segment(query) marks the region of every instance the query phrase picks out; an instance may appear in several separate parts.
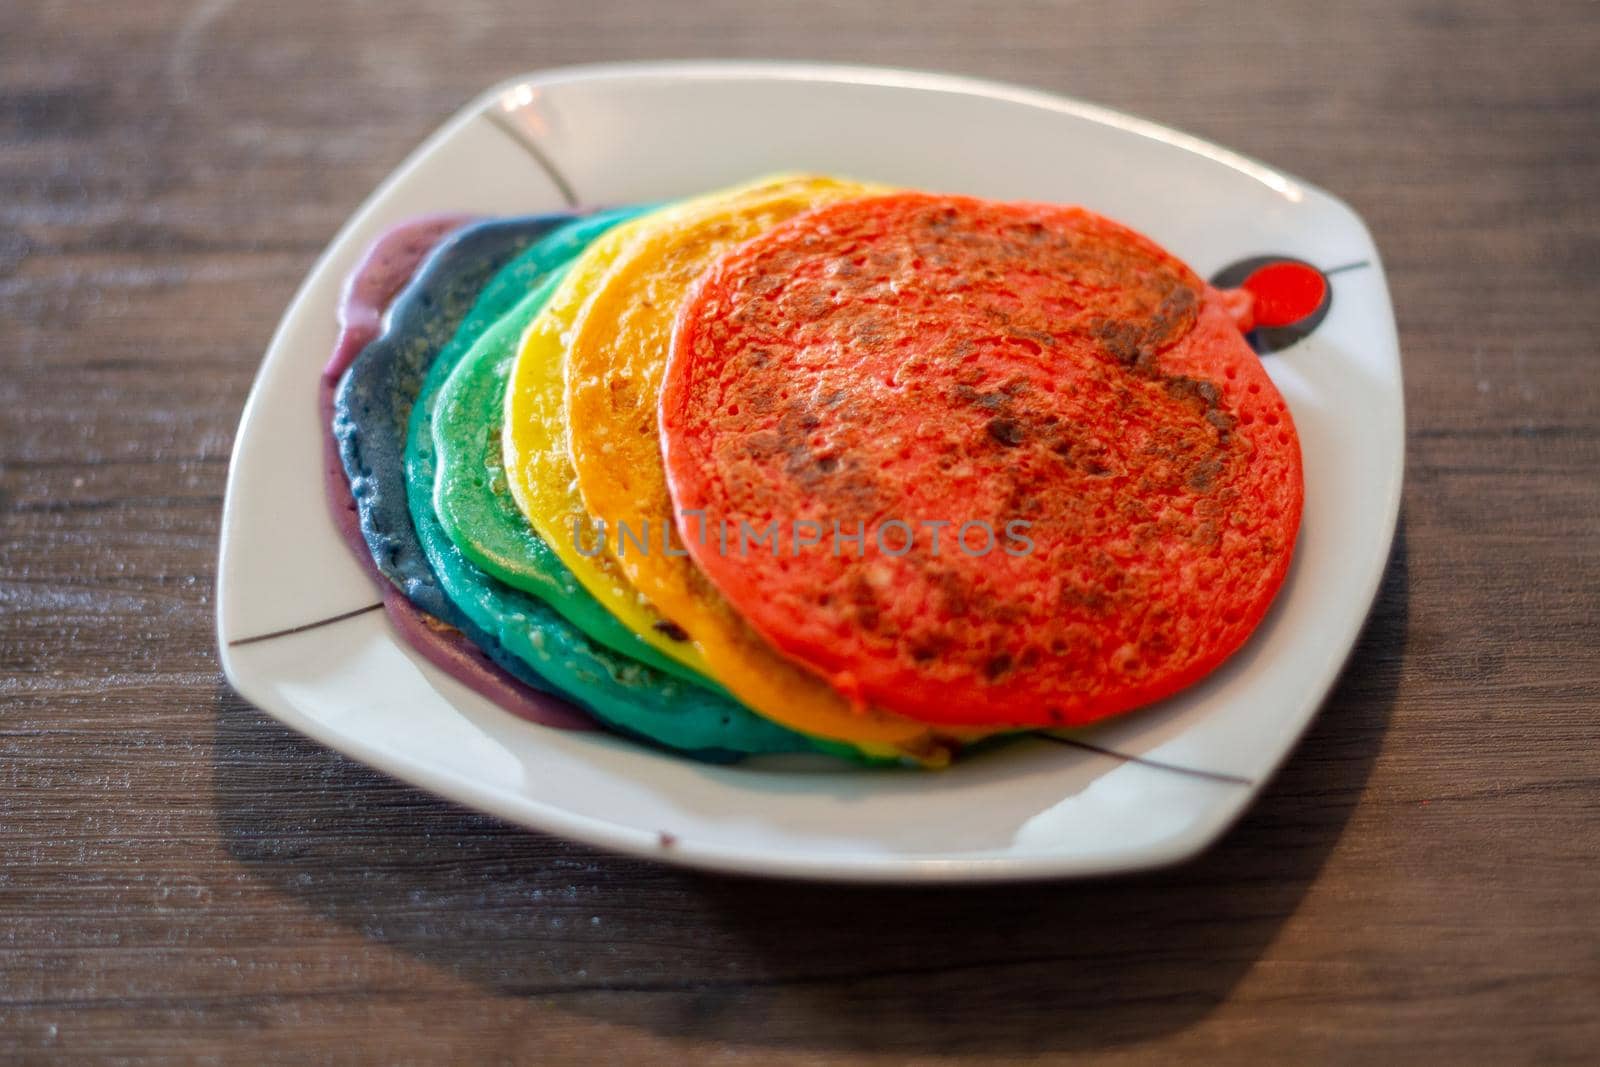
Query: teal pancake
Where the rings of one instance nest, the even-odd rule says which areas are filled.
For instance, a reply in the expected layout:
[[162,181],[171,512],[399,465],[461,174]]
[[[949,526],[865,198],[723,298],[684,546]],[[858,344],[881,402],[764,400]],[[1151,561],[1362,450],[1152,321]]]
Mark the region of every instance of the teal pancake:
[[436,467],[433,422],[439,391],[474,344],[529,294],[530,263],[543,275],[546,296],[556,276],[584,246],[628,213],[614,212],[573,222],[531,248],[488,283],[452,338],[429,367],[411,408],[405,460],[408,505],[421,546],[446,595],[475,627],[485,631],[501,647],[534,668],[540,676],[614,729],[707,760],[731,760],[747,754],[835,750],[774,724],[711,689],[673,677],[592,640],[545,601],[495,579],[474,566],[447,535],[432,505]]
[[433,417],[436,470],[432,501],[441,527],[466,560],[492,578],[547,602],[572,624],[600,644],[671,675],[723,692],[716,683],[659,652],[611,614],[588,592],[521,513],[505,482],[500,443],[506,384],[521,335],[546,302],[552,287],[547,284],[531,292],[480,336],[440,389]]

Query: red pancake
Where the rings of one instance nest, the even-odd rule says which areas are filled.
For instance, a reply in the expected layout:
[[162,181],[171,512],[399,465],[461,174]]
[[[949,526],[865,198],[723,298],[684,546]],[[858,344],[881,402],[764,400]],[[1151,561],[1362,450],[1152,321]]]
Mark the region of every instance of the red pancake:
[[[899,194],[832,205],[803,215],[731,252],[706,274],[682,308],[661,402],[661,434],[674,505],[706,516],[679,522],[697,564],[766,640],[858,701],[933,723],[1033,726],[1079,725],[1158,700],[1205,676],[1248,638],[1285,578],[1302,510],[1299,442],[1283,401],[1239,332],[1250,298],[1217,291],[1141,234],[1080,208]],[[740,523],[759,534],[777,524],[775,544],[739,537]]]

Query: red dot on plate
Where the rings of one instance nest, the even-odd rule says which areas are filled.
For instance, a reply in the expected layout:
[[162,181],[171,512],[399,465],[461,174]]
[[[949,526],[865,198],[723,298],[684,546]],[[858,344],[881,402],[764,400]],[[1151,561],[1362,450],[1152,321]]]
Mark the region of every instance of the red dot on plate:
[[1283,261],[1263,266],[1250,274],[1240,286],[1255,296],[1254,322],[1257,327],[1279,327],[1291,325],[1310,315],[1320,307],[1326,295],[1327,283],[1321,272],[1306,264]]

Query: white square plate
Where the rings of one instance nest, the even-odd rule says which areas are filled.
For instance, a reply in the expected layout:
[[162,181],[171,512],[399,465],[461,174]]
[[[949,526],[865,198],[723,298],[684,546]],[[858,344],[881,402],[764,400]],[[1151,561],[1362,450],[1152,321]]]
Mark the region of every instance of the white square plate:
[[[1243,811],[1307,726],[1353,645],[1381,578],[1398,514],[1403,458],[1403,402],[1396,330],[1377,250],[1359,217],[1328,194],[1231,152],[1146,122],[1046,94],[961,78],[864,68],[732,62],[577,68],[529,76],[488,91],[427,140],[359,209],[312,270],[279,327],[245,407],[229,474],[218,581],[218,635],[223,669],[237,691],[290,727],[398,778],[517,823],[616,850],[720,870],[826,879],[947,882],[1100,874],[1170,864],[1204,849]],[[1266,360],[1301,433],[1307,498],[1295,563],[1277,602],[1249,644],[1209,679],[1165,703],[1081,734],[1081,745],[1021,741],[937,773],[762,763],[720,768],[672,757],[605,735],[552,731],[511,717],[415,656],[392,632],[370,582],[335,530],[324,504],[315,390],[335,337],[335,306],[342,279],[377,232],[413,215],[443,211],[513,214],[686,196],[779,170],[821,171],[941,191],[1083,204],[1144,231],[1205,275],[1258,253],[1288,255],[1337,272],[1329,314],[1311,336]]]

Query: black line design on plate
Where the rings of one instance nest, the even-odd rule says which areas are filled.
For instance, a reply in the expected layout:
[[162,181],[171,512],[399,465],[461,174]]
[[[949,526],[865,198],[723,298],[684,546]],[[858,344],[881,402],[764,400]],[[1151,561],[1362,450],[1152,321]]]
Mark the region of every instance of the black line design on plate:
[[1370,261],[1366,260],[1361,260],[1344,264],[1334,267],[1322,270],[1323,277],[1331,277],[1332,275],[1349,271],[1366,268],[1371,266]]
[[[1128,762],[1136,763],[1156,769],[1203,779],[1245,786],[1255,784],[1249,779],[1239,776],[1188,767],[1119,752],[1076,739],[1048,733],[1035,734],[1040,739]],[[276,631],[228,641],[228,647],[238,647],[302,633],[344,621],[381,609],[386,605],[381,601],[342,613]],[[677,842],[675,836],[662,832],[660,842],[663,847],[670,847]]]
[[1240,776],[1192,768],[1119,752],[1076,739],[1048,733],[1036,734],[1040,739],[1161,770],[1207,780],[1249,787],[1254,785],[1253,780]]
[[339,614],[288,628],[263,634],[228,641],[228,647],[236,647],[265,641],[281,637],[288,636],[340,622],[384,608],[382,601]]
[[525,150],[557,188],[563,197],[568,207],[578,207],[580,202],[573,187],[545,153],[535,138],[497,107],[489,107],[484,113],[494,125]]

